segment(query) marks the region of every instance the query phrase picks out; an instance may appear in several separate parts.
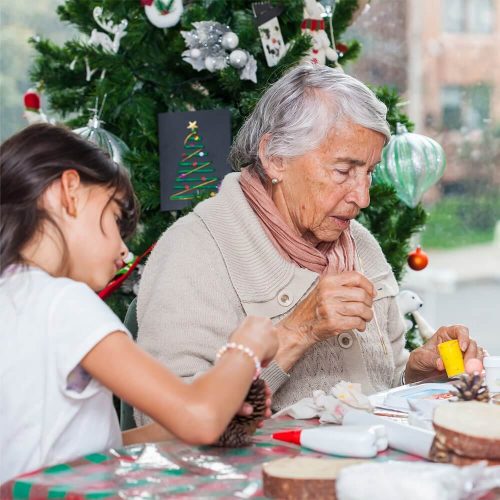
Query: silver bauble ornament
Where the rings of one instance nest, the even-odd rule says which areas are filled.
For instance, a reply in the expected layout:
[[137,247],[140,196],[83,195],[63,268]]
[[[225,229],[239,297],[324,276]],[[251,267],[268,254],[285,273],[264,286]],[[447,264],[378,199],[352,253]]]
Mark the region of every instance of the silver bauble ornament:
[[223,48],[227,50],[232,50],[236,48],[238,46],[239,40],[238,36],[233,32],[226,32],[222,37],[221,43]]
[[205,66],[208,71],[213,72],[215,71],[216,67],[216,62],[215,58],[211,56],[207,56],[205,59]]
[[196,59],[197,59],[201,57],[201,50],[197,48],[192,48],[194,49],[191,49],[189,54],[191,58]]
[[74,132],[90,142],[92,142],[106,152],[113,161],[123,166],[126,166],[123,161],[124,156],[128,153],[129,149],[123,141],[115,135],[101,127],[101,122],[95,114],[88,122],[87,126],[75,129]]
[[239,49],[232,51],[230,55],[229,56],[229,61],[231,65],[235,68],[240,69],[244,67],[248,61],[248,57],[246,53],[243,51]]

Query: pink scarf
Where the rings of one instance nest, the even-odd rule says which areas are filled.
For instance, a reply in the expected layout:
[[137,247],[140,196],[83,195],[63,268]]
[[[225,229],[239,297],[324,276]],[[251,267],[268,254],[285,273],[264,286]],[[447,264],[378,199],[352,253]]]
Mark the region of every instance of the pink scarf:
[[319,274],[330,273],[335,274],[355,269],[355,244],[349,228],[343,232],[337,240],[332,242],[322,242],[315,247],[300,236],[294,233],[285,222],[272,200],[270,190],[266,190],[257,174],[252,172],[246,168],[241,171],[240,184],[245,196],[250,205],[259,218],[264,229],[276,248],[284,258]]

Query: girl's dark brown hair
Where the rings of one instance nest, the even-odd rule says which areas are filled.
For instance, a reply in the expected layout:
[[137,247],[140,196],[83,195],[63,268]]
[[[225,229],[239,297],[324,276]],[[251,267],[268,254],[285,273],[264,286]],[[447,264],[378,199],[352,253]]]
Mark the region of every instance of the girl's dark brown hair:
[[21,250],[35,235],[40,229],[42,221],[48,221],[58,227],[40,203],[40,198],[48,187],[67,170],[74,169],[79,173],[82,183],[90,185],[98,185],[113,189],[114,194],[110,199],[115,199],[121,207],[120,229],[123,239],[127,238],[134,232],[138,217],[138,208],[128,172],[121,166],[111,160],[105,152],[66,128],[47,124],[36,124],[28,127],[11,137],[0,146],[0,275],[11,264],[22,262]]

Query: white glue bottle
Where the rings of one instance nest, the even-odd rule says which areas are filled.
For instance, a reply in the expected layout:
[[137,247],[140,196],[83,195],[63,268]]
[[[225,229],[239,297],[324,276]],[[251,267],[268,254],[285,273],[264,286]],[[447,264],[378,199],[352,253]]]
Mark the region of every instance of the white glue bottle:
[[359,458],[370,458],[376,456],[378,452],[385,450],[388,446],[387,434],[384,425],[354,425],[350,426],[323,426],[315,428],[302,429],[298,430],[289,430],[275,433],[271,436],[277,440],[293,443],[322,453],[341,456]]

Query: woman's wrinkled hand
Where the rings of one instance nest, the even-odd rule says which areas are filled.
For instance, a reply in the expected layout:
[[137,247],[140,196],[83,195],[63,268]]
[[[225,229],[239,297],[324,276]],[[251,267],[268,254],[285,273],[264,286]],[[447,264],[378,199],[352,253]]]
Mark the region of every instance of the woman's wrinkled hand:
[[439,355],[438,344],[451,340],[457,339],[464,357],[464,364],[471,359],[478,359],[482,362],[485,355],[484,349],[477,345],[476,341],[470,338],[468,329],[462,325],[453,325],[439,328],[433,336],[422,346],[411,352],[406,368],[405,377],[407,383],[415,382],[430,377],[442,375],[445,368],[442,360]]
[[356,329],[360,331],[364,331],[368,322],[373,318],[373,303],[376,293],[373,283],[360,273],[354,271],[350,271],[334,275],[322,276],[318,283],[308,296],[299,303],[286,318],[277,325],[279,341],[279,348],[275,360],[283,370],[288,371],[303,354],[309,348],[316,343],[326,340],[345,331]]
[[373,318],[373,301],[376,294],[373,284],[363,275],[354,271],[333,275],[329,275],[322,277],[314,289],[292,312],[284,321],[284,325],[289,329],[297,331],[303,338],[306,344],[312,344],[329,338],[342,332],[354,329],[364,331],[367,323]]

